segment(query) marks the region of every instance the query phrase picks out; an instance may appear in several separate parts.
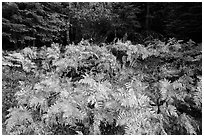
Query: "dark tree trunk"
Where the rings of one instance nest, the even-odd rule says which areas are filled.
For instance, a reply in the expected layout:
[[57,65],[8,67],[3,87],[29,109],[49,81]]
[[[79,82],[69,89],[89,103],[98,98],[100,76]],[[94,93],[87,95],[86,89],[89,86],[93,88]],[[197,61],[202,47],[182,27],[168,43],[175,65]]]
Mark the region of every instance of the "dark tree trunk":
[[149,31],[149,24],[150,10],[150,6],[148,2],[146,4],[146,11],[147,9],[146,16],[146,25],[145,23],[146,27],[145,25],[146,31]]

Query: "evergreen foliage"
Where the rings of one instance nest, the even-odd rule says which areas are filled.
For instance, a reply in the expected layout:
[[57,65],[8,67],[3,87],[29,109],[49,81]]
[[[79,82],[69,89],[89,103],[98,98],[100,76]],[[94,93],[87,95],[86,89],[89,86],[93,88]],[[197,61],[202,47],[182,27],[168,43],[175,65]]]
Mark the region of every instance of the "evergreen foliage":
[[94,2],[90,3],[86,2],[72,2],[68,3],[58,2],[2,2],[2,39],[3,43],[2,45],[3,49],[11,50],[22,49],[28,46],[42,47],[43,45],[50,46],[52,42],[61,44],[64,46],[74,43],[76,44],[80,42],[82,38],[87,39],[97,44],[113,42],[115,38],[123,39],[124,41],[129,40],[136,44],[143,44],[151,40],[157,39],[164,40],[165,38],[174,37],[185,40],[192,39],[197,42],[201,42],[202,18],[202,3],[162,3],[146,2],[148,3],[140,2],[118,2],[114,3]]

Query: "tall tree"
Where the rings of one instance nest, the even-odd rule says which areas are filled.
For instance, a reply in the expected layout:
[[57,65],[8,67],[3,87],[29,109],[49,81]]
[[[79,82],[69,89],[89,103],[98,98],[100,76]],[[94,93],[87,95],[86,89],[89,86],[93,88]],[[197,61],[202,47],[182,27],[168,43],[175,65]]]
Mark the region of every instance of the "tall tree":
[[25,46],[41,46],[49,44],[53,42],[54,41],[60,42],[60,33],[63,29],[65,25],[65,22],[63,17],[59,13],[61,9],[61,7],[60,3],[4,3],[2,6],[2,12],[3,10],[2,19],[2,29],[3,33],[2,37],[3,41],[3,48],[11,48],[11,49],[15,47],[18,48]]
[[165,21],[165,31],[168,36],[173,37],[173,36],[178,38],[179,39],[183,39],[187,40],[189,39],[193,39],[194,41],[201,42],[202,38],[202,3],[200,2],[188,2],[184,3],[168,3],[168,5],[165,10],[166,10],[165,13],[166,15],[164,19]]
[[141,25],[139,21],[138,15],[141,13],[140,4],[141,3],[127,2],[123,2],[121,3],[113,3],[113,10],[112,10],[114,14],[115,14],[114,19],[112,23],[114,25],[112,25],[114,29],[114,36],[121,39],[128,34],[127,39],[132,39],[132,40],[136,38],[134,34],[141,29]]

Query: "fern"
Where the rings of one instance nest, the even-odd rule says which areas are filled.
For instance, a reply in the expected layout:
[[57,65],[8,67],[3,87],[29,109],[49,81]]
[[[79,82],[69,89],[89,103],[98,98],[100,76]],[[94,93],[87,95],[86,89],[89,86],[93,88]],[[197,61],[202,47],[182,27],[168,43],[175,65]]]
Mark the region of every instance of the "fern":
[[[33,48],[26,48],[18,52],[12,52],[4,53],[3,60],[3,66],[16,67],[20,68],[28,73],[31,72],[36,76],[30,81],[25,82],[19,81],[20,85],[15,97],[18,103],[16,107],[10,109],[6,122],[8,134],[55,134],[59,130],[63,130],[63,134],[69,134],[69,130],[74,130],[76,134],[102,134],[103,128],[111,126],[115,129],[117,127],[123,128],[124,134],[153,135],[180,134],[198,134],[201,130],[201,125],[196,123],[201,119],[194,117],[191,111],[195,109],[196,111],[201,112],[202,105],[201,74],[201,52],[197,51],[200,47],[191,41],[185,44],[175,39],[170,39],[167,43],[157,40],[149,42],[147,46],[139,44],[134,45],[128,41],[124,43],[119,41],[111,45],[106,45],[102,47],[91,44],[85,40],[81,41],[78,45],[67,45],[62,53],[61,51],[62,45],[53,43],[51,47]],[[110,51],[123,52],[121,59]],[[194,52],[191,48],[195,48]]]
[[30,112],[24,107],[17,107],[19,108],[14,108],[9,110],[10,114],[8,115],[9,119],[6,120],[7,128],[7,132],[11,132],[12,133],[13,131],[13,134],[28,134],[34,129],[29,129],[29,127],[33,122],[33,121],[32,117],[31,112]]
[[199,107],[197,108],[201,110],[202,108],[202,81],[201,77],[197,77],[199,78],[199,80],[197,84],[196,92],[194,94],[193,98],[196,105],[196,107]]

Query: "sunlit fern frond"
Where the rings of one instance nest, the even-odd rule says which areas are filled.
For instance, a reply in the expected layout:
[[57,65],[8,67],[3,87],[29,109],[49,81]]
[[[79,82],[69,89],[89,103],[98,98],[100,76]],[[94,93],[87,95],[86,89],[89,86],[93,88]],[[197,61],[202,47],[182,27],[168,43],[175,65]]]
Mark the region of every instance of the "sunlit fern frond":
[[94,77],[92,77],[87,74],[86,74],[83,79],[80,80],[79,83],[86,84],[93,88],[95,88],[97,86],[97,82],[92,78]]
[[194,101],[195,102],[197,107],[200,109],[202,109],[202,78],[201,77],[197,77],[199,78],[198,84],[197,82],[197,87],[193,97]]
[[196,125],[195,127],[196,124],[194,120],[189,116],[186,114],[184,113],[180,115],[178,121],[181,127],[181,128],[185,128],[187,133],[185,134],[192,135],[196,135]]
[[[20,106],[21,107],[17,107],[10,109],[9,110],[10,113],[7,115],[8,119],[6,121],[6,125],[7,123],[6,128],[7,132],[13,134],[11,133],[17,131],[19,132],[23,135],[26,129],[26,125],[27,126],[34,122],[30,111],[24,107]],[[21,125],[24,130],[22,132],[21,127],[18,126]]]

